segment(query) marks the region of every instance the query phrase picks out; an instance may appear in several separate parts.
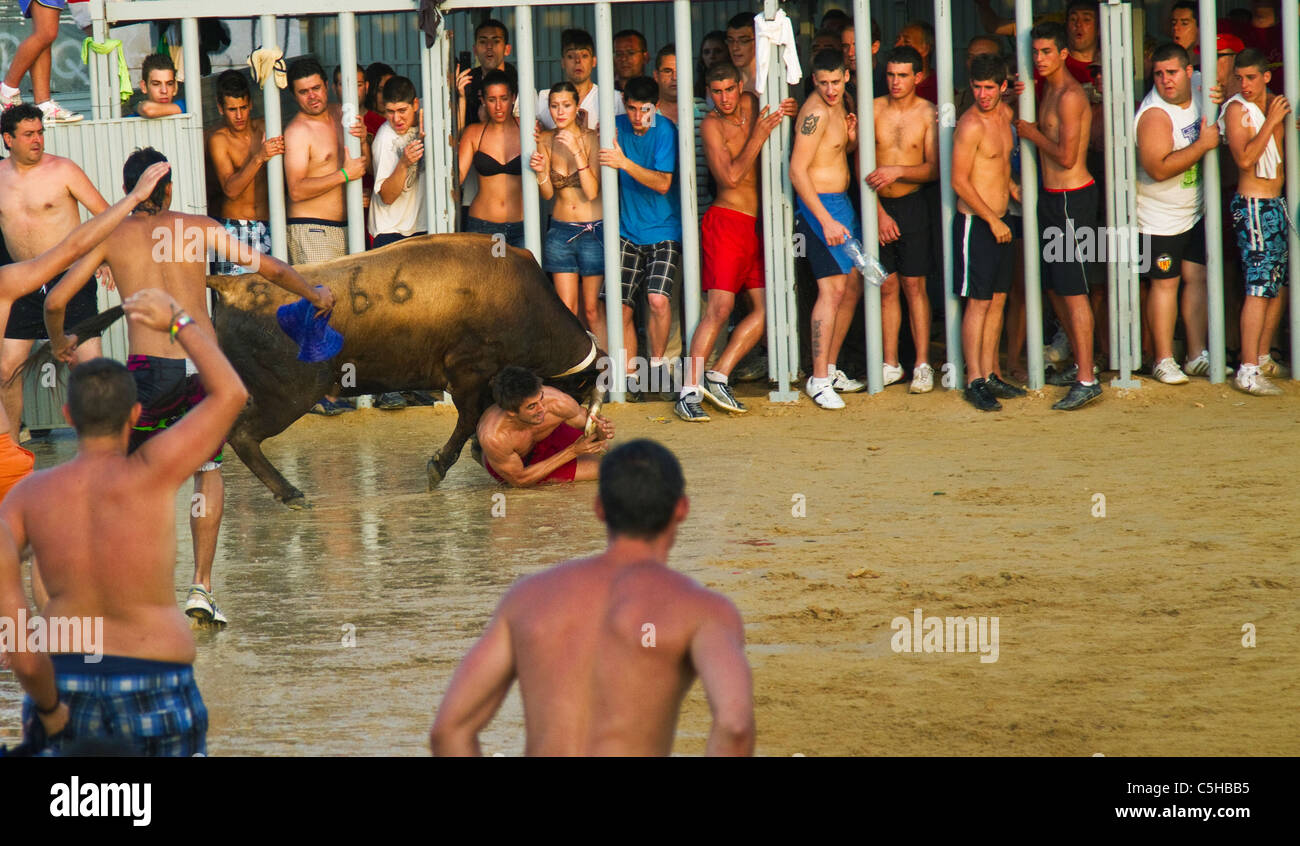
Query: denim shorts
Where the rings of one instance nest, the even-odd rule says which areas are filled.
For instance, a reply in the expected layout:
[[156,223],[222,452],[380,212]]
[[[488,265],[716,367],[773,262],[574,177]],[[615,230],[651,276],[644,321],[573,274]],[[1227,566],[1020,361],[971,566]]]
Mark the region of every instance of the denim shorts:
[[499,234],[509,246],[524,249],[524,226],[522,221],[500,223],[487,221],[467,215],[464,232],[483,234],[494,236]]
[[552,220],[544,242],[543,271],[550,273],[577,273],[581,276],[603,276],[605,272],[603,231],[603,222],[575,223]]

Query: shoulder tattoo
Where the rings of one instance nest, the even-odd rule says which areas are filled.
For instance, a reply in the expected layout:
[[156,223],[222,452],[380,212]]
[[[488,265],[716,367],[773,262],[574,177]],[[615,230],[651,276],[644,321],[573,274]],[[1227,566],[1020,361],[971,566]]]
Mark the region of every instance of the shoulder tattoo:
[[806,135],[811,135],[815,131],[819,121],[819,115],[811,114],[806,117],[803,122],[800,129],[801,134]]

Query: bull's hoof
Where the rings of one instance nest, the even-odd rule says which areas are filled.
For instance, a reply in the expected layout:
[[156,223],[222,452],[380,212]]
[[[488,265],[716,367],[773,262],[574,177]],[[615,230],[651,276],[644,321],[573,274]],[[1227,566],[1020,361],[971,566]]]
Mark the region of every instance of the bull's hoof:
[[446,472],[441,466],[439,460],[439,456],[436,455],[428,461],[426,469],[427,470],[428,490],[431,491],[437,487],[444,478]]
[[306,499],[304,495],[299,492],[282,501],[286,506],[293,510],[307,510],[313,507],[311,503]]

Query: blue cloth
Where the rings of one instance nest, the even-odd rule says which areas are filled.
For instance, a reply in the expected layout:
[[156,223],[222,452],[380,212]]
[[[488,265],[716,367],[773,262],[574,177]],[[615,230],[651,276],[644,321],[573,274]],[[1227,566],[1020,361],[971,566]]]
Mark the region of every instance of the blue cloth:
[[[186,101],[181,97],[177,97],[173,99],[172,103],[180,107],[180,114],[184,114],[187,113]],[[136,117],[144,118],[139,113],[139,103],[136,104]],[[148,99],[140,101],[141,104]]]
[[[818,197],[828,213],[837,221],[846,227],[858,241],[862,242],[862,233],[858,217],[845,192],[836,193],[820,193]],[[796,214],[823,244],[843,273],[849,273],[855,266],[843,244],[832,246],[827,244],[821,223],[808,209],[796,192]]]
[[682,223],[678,184],[677,130],[672,121],[657,116],[644,135],[637,136],[626,113],[615,117],[618,141],[628,159],[644,168],[673,175],[671,189],[664,195],[639,183],[625,170],[619,170],[620,198],[620,236],[635,244],[643,245],[682,240]]
[[24,17],[31,18],[31,7],[34,1],[38,5],[58,10],[63,10],[67,8],[67,0],[19,0],[20,9]]
[[584,223],[566,222],[552,219],[543,244],[543,270],[548,273],[576,273],[584,277],[605,275],[603,235],[603,221]]

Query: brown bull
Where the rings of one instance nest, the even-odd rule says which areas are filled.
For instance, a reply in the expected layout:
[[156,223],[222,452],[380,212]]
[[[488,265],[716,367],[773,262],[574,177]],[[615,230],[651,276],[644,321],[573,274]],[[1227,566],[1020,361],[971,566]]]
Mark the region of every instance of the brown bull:
[[261,442],[282,432],[332,389],[350,395],[407,390],[446,390],[451,394],[459,416],[451,436],[426,465],[430,489],[440,482],[457,458],[490,400],[489,380],[507,364],[524,366],[577,395],[595,385],[597,348],[576,317],[566,308],[529,252],[499,245],[484,235],[458,234],[415,237],[376,251],[298,268],[309,284],[329,286],[337,303],[329,323],[345,336],[341,354],[321,364],[299,362],[297,346],[279,329],[274,310],[293,298],[258,275],[210,276],[207,284],[220,295],[213,319],[220,344],[250,392],[250,402],[233,426],[228,441],[242,460],[281,502],[298,509],[307,505],[304,495],[286,480],[262,453]]

